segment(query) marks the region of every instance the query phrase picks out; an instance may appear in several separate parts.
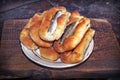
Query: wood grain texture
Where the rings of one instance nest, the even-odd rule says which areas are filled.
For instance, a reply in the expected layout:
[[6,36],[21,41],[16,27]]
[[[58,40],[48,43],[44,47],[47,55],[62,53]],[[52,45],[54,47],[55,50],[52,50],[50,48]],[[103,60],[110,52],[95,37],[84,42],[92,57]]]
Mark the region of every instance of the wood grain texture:
[[92,54],[87,61],[77,66],[71,68],[61,69],[53,69],[38,65],[35,63],[29,60],[24,54],[21,49],[19,38],[20,32],[23,28],[27,22],[27,19],[16,20],[14,19],[12,20],[8,20],[4,22],[4,26],[2,31],[2,35],[0,49],[0,76],[1,78],[10,77],[14,78],[18,77],[22,78],[27,77],[31,77],[34,79],[39,78],[37,79],[44,78],[71,78],[90,77],[102,77],[115,76],[119,76],[120,72],[120,48],[117,41],[114,33],[113,33],[111,24],[106,20],[102,19],[91,19],[91,24],[92,28],[96,30],[95,36],[94,39],[94,49]]

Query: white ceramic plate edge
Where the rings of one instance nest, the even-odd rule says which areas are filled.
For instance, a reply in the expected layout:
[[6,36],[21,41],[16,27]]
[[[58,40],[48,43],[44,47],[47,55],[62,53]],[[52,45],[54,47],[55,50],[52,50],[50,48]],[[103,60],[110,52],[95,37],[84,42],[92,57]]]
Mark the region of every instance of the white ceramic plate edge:
[[[38,52],[34,53],[30,50],[27,48],[21,43],[22,49],[24,53],[29,59],[38,64],[46,67],[55,68],[66,68],[75,66],[83,62],[88,59],[88,58],[92,52],[93,50],[94,43],[93,38],[92,40],[89,45],[89,46],[86,51],[84,57],[82,61],[74,64],[68,64],[61,62],[57,61],[59,62],[55,61],[49,61],[41,57],[38,57],[40,55],[36,53]],[[38,56],[34,55],[37,54]]]

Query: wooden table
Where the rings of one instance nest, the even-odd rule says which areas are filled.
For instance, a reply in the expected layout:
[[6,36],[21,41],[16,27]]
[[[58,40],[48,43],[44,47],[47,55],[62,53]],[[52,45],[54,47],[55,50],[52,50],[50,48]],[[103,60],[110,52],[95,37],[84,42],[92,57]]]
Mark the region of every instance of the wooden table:
[[[19,38],[20,31],[21,31],[27,22],[27,20],[25,19],[19,19],[18,18],[21,18],[21,15],[16,15],[15,14],[12,20],[8,18],[10,20],[5,20],[3,25],[2,32],[1,42],[0,49],[0,74],[0,78],[31,78],[35,79],[46,78],[72,78],[91,77],[115,77],[120,75],[120,51],[119,42],[116,38],[116,34],[113,32],[112,28],[114,28],[114,25],[118,25],[116,21],[112,22],[114,20],[107,17],[106,19],[100,19],[99,14],[93,15],[94,13],[93,14],[89,12],[89,13],[84,12],[86,10],[83,10],[83,13],[82,14],[87,14],[85,15],[88,17],[92,17],[94,18],[91,18],[92,29],[93,27],[96,31],[95,35],[94,40],[95,43],[93,52],[89,59],[83,63],[77,66],[69,68],[61,69],[54,69],[38,65],[27,58],[24,54],[21,49]],[[49,1],[43,1],[39,2],[39,1],[29,4],[19,5],[23,7],[23,12],[20,13],[23,15],[24,10],[26,10],[26,7],[29,8],[33,9],[34,12],[33,15],[36,11],[35,10],[39,9],[41,13],[42,12],[44,8],[44,10],[48,9],[54,5],[58,3],[58,2],[51,3],[51,1],[47,0]],[[85,9],[86,5],[82,4],[81,6],[76,6],[81,4],[74,1],[72,3],[60,0],[59,2],[59,6],[60,5],[66,6],[69,11],[71,11],[75,9],[82,10],[80,7],[82,7]],[[100,5],[100,3],[94,2],[95,4],[93,5],[94,7],[96,3],[98,5]],[[64,5],[69,3],[71,7],[69,9],[69,5]],[[2,17],[1,21],[6,18],[7,17]],[[20,9],[22,11],[20,6],[20,8],[15,9],[15,10],[19,10]],[[92,0],[91,2],[86,3],[84,4],[93,3]],[[20,11],[15,11],[17,14]],[[17,16],[17,18],[17,19],[15,19],[14,18],[16,16]],[[89,5],[89,7],[93,7],[91,6]],[[5,13],[7,14],[7,12],[6,11]],[[118,31],[117,29],[116,33]],[[10,13],[9,11],[8,12],[9,13]]]

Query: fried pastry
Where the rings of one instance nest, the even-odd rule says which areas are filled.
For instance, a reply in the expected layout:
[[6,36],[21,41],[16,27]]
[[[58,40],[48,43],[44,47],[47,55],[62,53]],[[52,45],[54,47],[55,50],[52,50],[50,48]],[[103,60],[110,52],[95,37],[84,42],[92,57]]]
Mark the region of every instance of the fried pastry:
[[25,46],[29,49],[34,50],[36,50],[38,47],[32,40],[29,35],[29,29],[27,28],[25,28],[21,31],[20,36],[20,40],[23,44]]
[[54,42],[54,47],[56,51],[61,53],[67,51],[74,49],[79,43],[82,39],[87,30],[90,28],[90,19],[86,18],[82,18],[81,20],[73,23],[69,25],[68,26],[65,31],[61,38],[57,41]]
[[45,48],[41,47],[39,48],[40,52],[40,53],[42,57],[47,59],[53,61],[57,60],[60,56],[59,53],[55,51],[53,47]]
[[82,61],[82,60],[84,56],[84,54],[86,50],[89,45],[89,44],[91,41],[94,35],[95,31],[96,30],[90,29],[86,32],[86,33],[82,40],[81,41],[74,50],[73,50],[66,52],[62,53],[61,56],[61,60],[65,63],[76,63]]
[[70,13],[66,11],[67,10],[63,7],[55,7],[51,8],[51,9],[47,11],[47,13],[44,17],[41,24],[39,31],[39,35],[43,40],[50,41],[58,40],[62,35],[66,27],[66,25],[69,19],[68,19],[70,15]]
[[32,17],[36,20],[35,23],[29,28],[29,32],[30,36],[32,39],[38,46],[43,47],[48,47],[52,46],[52,42],[45,41],[40,38],[39,35],[39,30],[42,20],[42,19],[46,12],[42,12],[44,13],[40,15],[41,14],[36,14],[35,17]]

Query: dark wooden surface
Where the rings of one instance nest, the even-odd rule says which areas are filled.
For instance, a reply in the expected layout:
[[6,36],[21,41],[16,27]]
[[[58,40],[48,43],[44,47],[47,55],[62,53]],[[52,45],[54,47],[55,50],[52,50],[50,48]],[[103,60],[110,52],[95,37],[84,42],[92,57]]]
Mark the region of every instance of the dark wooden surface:
[[14,78],[16,77],[21,78],[25,77],[40,78],[71,78],[90,77],[106,77],[113,76],[111,77],[119,76],[120,72],[120,48],[118,44],[117,40],[114,33],[113,33],[111,24],[106,20],[102,19],[93,19],[91,20],[92,28],[93,28],[97,31],[96,32],[94,39],[95,44],[94,45],[94,49],[92,54],[88,60],[81,64],[77,66],[71,68],[61,69],[53,69],[38,65],[29,60],[24,54],[21,49],[19,38],[20,31],[22,30],[25,25],[27,21],[28,20],[22,19],[20,20],[18,19],[14,20],[9,20],[5,21],[4,26],[2,31],[1,48],[0,61],[1,66],[0,67],[0,77],[10,77]]
[[[119,76],[120,74],[120,48],[118,43],[120,43],[120,17],[119,13],[120,13],[119,7],[120,9],[119,0],[73,0],[58,0],[60,1],[54,0],[28,0],[21,0],[13,0],[15,1],[9,0],[1,0],[0,3],[0,39],[1,37],[0,46],[0,78],[31,78],[35,79],[46,78],[70,78],[91,77],[106,77]],[[58,5],[64,6],[66,7],[68,11],[78,10],[81,14],[81,15],[86,16],[92,18],[103,19],[105,20],[99,20],[96,22],[92,21],[92,23],[97,26],[92,27],[96,30],[95,38],[94,36],[95,41],[95,45],[94,50],[92,54],[88,60],[84,63],[75,67],[66,69],[53,69],[40,66],[32,62],[25,56],[21,50],[19,43],[19,33],[26,23],[25,19],[29,19],[31,17],[37,12],[41,12],[50,8]],[[106,22],[106,21],[106,20],[110,22]]]
[[[50,8],[54,6],[64,6],[66,7],[68,11],[78,10],[79,11],[81,15],[93,18],[99,18],[106,19],[115,27],[112,27],[112,28],[115,33],[117,40],[118,38],[119,45],[120,43],[120,14],[119,16],[120,12],[120,1],[118,0],[33,0],[35,1],[31,0],[13,0],[15,1],[11,0],[0,0],[0,31],[1,32],[2,32],[3,24],[5,20],[12,19],[24,19],[28,18],[27,19],[31,17],[37,12],[41,12]],[[0,32],[0,36],[1,36],[1,34]]]

